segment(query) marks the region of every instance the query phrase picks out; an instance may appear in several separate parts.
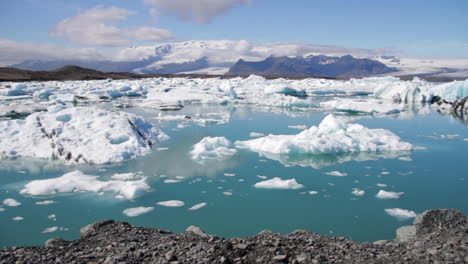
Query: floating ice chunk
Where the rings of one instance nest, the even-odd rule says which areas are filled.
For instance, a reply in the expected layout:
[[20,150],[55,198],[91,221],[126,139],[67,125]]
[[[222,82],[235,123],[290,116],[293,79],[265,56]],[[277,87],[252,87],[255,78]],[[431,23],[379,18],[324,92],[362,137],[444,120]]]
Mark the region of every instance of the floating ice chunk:
[[263,179],[267,179],[268,177],[264,175],[257,175],[258,178]]
[[308,194],[313,195],[319,194],[318,193],[318,191],[308,191]]
[[399,199],[401,195],[405,194],[403,193],[405,192],[394,192],[381,190],[377,193],[376,197],[382,199]]
[[24,218],[20,216],[16,216],[18,217],[13,217],[12,220],[15,221],[20,221],[24,220]]
[[336,171],[333,171],[325,173],[327,175],[336,176],[340,177],[347,176],[348,174],[344,172]]
[[135,217],[144,214],[148,213],[154,210],[154,207],[136,207],[132,208],[128,208],[124,210],[123,209],[123,214],[127,215],[129,217]]
[[190,117],[185,115],[162,115],[162,113],[158,113],[160,114],[155,118],[162,121],[181,121],[185,120],[190,119]]
[[123,181],[137,179],[142,178],[143,176],[141,172],[137,172],[139,173],[127,173],[115,174],[110,177],[112,179],[117,180],[121,180]]
[[167,147],[159,147],[161,148],[156,148],[157,151],[164,151],[170,149]]
[[22,194],[35,196],[44,195],[51,195],[59,193],[82,192],[93,192],[97,193],[102,192],[114,192],[120,197],[126,199],[133,199],[139,196],[146,191],[150,189],[150,187],[146,182],[146,176],[139,180],[130,181],[122,180],[116,180],[104,181],[98,180],[97,176],[86,175],[77,170],[66,174],[60,177],[42,180],[35,180],[28,183],[23,187],[25,187],[20,193]]
[[0,122],[0,139],[5,138],[0,145],[0,153],[7,157],[26,156],[41,158],[50,158],[63,160],[67,163],[85,163],[100,164],[123,161],[147,154],[156,143],[167,138],[165,134],[148,122],[135,115],[121,112],[114,112],[94,107],[76,107],[62,110],[55,113],[44,112],[32,114],[24,120],[12,120]]
[[376,185],[380,187],[387,187],[387,184],[377,183]]
[[381,174],[383,175],[387,175],[391,173],[387,171],[386,171],[382,171]]
[[414,218],[417,216],[415,212],[409,210],[397,208],[394,208],[390,209],[384,209],[387,214],[396,218],[399,220],[404,220],[412,218]]
[[3,202],[4,205],[12,207],[16,207],[21,205],[21,203],[17,201],[16,200],[11,198],[6,198],[8,199],[4,199]]
[[365,193],[365,191],[357,188],[353,188],[352,194],[356,196],[363,196]]
[[282,180],[282,179],[278,177],[277,177],[272,178],[272,179],[256,183],[254,186],[255,188],[274,189],[299,189],[304,187],[304,185],[300,184],[294,179]]
[[230,196],[234,193],[227,191],[222,193],[227,196]]
[[162,182],[164,183],[178,183],[181,181],[179,180],[171,179],[167,179]]
[[54,227],[49,227],[44,229],[42,232],[43,233],[51,233],[56,231],[60,228],[56,226],[52,226]]
[[255,139],[244,141],[236,141],[237,147],[247,148],[262,154],[316,154],[337,153],[360,152],[385,152],[408,151],[415,148],[409,143],[402,142],[398,136],[387,130],[383,129],[370,129],[358,124],[349,124],[343,120],[341,120],[332,115],[328,115],[318,126],[314,126],[295,135],[270,135]]
[[265,134],[256,132],[252,132],[248,135],[251,137],[260,137],[265,136],[263,135]]
[[224,173],[224,176],[231,177],[233,177],[237,175],[234,173]]
[[290,125],[287,127],[293,129],[304,130],[308,128],[308,127],[304,125]]
[[224,137],[204,137],[201,141],[194,145],[193,149],[190,153],[192,159],[196,161],[201,162],[208,160],[216,160],[225,159],[236,154],[238,150],[232,148],[232,144],[229,140]]
[[321,107],[334,109],[341,112],[352,112],[370,114],[395,114],[400,112],[404,109],[402,105],[389,102],[385,102],[380,100],[372,99],[365,99],[367,100],[359,99],[337,99],[329,101],[320,103]]
[[412,158],[408,156],[403,156],[405,157],[400,157],[397,159],[404,161],[412,161]]
[[157,205],[159,205],[167,207],[181,207],[185,205],[186,204],[182,201],[176,200],[170,200],[168,201],[162,201],[157,203]]
[[52,200],[46,200],[44,201],[35,202],[36,205],[48,205],[53,204],[56,202]]
[[188,210],[195,211],[193,210],[198,210],[206,206],[208,204],[206,203],[201,203],[197,204],[189,208]]
[[2,207],[0,207],[0,212],[2,212],[6,210]]

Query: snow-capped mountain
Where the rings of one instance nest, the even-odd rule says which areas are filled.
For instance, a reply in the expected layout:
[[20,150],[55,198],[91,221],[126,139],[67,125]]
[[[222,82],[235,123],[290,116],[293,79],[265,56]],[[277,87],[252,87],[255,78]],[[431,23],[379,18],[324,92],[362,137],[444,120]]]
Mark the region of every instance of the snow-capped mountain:
[[[398,72],[386,73],[392,75],[425,75],[450,74],[454,77],[468,73],[468,60],[432,60],[404,59],[391,56],[386,56],[382,50],[347,48],[340,47],[289,43],[254,43],[243,40],[236,41],[232,40],[194,40],[189,41],[159,44],[150,46],[133,46],[112,51],[107,53],[107,60],[99,60],[93,61],[89,60],[43,61],[28,61],[10,66],[28,70],[50,70],[72,64],[82,67],[103,71],[145,73],[188,73],[211,74],[224,74],[229,71],[230,67],[240,60],[251,62],[262,61],[269,57],[304,57],[320,55],[325,55],[329,57],[336,57],[351,55],[356,58],[366,58],[379,61],[390,68],[397,68]],[[336,63],[336,59],[326,58],[316,63],[324,65],[332,65]]]

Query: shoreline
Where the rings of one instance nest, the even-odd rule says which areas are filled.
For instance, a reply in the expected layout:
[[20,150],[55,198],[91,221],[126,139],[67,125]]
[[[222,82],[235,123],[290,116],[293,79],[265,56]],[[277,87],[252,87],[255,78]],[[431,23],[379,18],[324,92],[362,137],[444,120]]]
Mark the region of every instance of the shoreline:
[[396,230],[396,240],[384,240],[372,242],[356,242],[343,237],[332,237],[302,230],[298,230],[285,235],[275,234],[269,231],[263,231],[254,236],[242,238],[222,238],[207,234],[197,227],[191,226],[184,232],[178,234],[163,230],[143,227],[134,227],[127,223],[110,220],[100,221],[84,227],[80,230],[80,238],[73,241],[66,241],[60,238],[51,238],[45,242],[45,246],[27,247],[12,247],[0,249],[0,263],[170,263],[174,264],[181,263],[422,263],[468,263],[468,217],[459,211],[451,209],[428,210],[417,216],[413,226],[405,226]]

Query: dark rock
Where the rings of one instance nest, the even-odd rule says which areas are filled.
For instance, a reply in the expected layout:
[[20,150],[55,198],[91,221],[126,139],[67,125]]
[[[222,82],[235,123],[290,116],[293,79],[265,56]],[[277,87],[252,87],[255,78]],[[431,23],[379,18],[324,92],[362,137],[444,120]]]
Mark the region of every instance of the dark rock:
[[69,242],[61,238],[50,238],[44,243],[45,247],[56,247],[65,246],[69,244]]
[[87,237],[87,236],[91,235],[95,232],[101,227],[110,224],[112,224],[116,221],[112,220],[105,220],[103,221],[95,222],[80,229],[80,237],[83,238]]
[[436,210],[429,210],[424,212],[416,217],[413,224],[415,225],[416,236],[426,235],[438,230],[449,230],[458,229],[466,227],[467,223],[467,218],[464,214],[459,211],[452,209],[438,209]]
[[[150,263],[321,263],[462,263],[467,260],[468,228],[466,217],[460,212],[449,209],[427,211],[417,217],[413,226],[400,228],[398,233],[401,241],[356,242],[342,237],[331,237],[306,231],[297,231],[284,235],[265,232],[251,237],[241,238],[218,238],[207,234],[197,227],[191,226],[185,232],[177,234],[158,229],[134,227],[127,223],[110,220],[94,223],[81,229],[81,238],[70,242],[56,238],[48,240],[45,247],[13,247],[0,249],[0,263]],[[414,237],[410,231],[409,239],[401,239],[403,233],[412,229],[416,230]]]

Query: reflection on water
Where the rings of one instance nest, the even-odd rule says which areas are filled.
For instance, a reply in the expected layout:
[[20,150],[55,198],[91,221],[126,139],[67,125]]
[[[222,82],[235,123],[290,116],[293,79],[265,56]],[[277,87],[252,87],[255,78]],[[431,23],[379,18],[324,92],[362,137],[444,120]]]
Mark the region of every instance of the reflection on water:
[[324,167],[331,166],[342,163],[353,161],[361,162],[373,160],[384,159],[393,159],[404,156],[407,156],[411,154],[411,151],[403,151],[401,152],[386,152],[382,153],[374,152],[361,152],[349,153],[331,154],[311,155],[303,154],[281,155],[259,152],[260,157],[265,157],[279,162],[285,166],[290,166],[311,167],[315,169],[319,169]]

